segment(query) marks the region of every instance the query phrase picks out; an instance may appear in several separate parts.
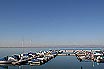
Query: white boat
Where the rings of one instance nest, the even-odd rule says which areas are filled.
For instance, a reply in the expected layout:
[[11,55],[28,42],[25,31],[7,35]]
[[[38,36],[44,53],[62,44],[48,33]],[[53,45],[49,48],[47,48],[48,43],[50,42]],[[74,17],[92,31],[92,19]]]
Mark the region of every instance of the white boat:
[[38,58],[36,59],[43,61],[41,62],[45,63],[49,60],[48,59],[47,57],[43,57],[42,58]]
[[8,58],[8,56],[1,58],[0,59],[0,64],[12,64],[12,62],[15,62],[19,60],[19,55],[12,55],[14,56],[9,56]]
[[43,62],[41,60],[37,59],[32,59],[32,60],[27,62],[31,65],[41,65]]
[[0,58],[0,64],[11,64],[11,61],[7,59],[9,58],[7,57],[2,57],[4,58]]
[[0,64],[11,64],[11,61],[0,61]]
[[96,58],[96,62],[100,63],[104,63],[104,56],[99,56]]

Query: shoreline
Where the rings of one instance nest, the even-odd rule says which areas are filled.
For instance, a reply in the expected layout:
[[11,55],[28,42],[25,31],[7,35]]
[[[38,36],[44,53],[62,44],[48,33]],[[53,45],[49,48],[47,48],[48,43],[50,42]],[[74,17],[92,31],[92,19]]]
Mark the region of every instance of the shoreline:
[[104,48],[104,47],[0,47],[1,48],[74,48],[72,49],[77,48],[83,48],[81,49],[86,48]]

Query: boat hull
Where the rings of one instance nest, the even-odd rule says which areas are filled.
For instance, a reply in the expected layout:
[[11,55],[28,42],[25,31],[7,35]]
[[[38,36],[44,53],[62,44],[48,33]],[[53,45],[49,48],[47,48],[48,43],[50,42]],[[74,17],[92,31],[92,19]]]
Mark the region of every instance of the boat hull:
[[13,62],[9,61],[0,61],[0,64],[11,64]]

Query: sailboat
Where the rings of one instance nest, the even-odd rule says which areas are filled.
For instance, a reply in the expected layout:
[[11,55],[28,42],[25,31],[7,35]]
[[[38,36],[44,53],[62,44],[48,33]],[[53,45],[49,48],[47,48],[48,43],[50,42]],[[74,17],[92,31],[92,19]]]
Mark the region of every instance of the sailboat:
[[11,55],[13,56],[8,56],[0,58],[0,64],[12,64],[10,63],[14,62],[18,61],[20,57],[18,56],[20,55]]

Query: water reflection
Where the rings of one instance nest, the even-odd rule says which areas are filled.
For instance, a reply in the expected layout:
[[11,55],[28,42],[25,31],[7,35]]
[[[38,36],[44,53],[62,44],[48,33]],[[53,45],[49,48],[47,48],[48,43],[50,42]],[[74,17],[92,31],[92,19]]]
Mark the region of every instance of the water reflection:
[[18,65],[19,69],[23,69],[21,68],[23,67],[19,66]]
[[100,63],[97,63],[97,65],[100,65]]
[[92,66],[94,67],[95,66],[93,61],[92,64],[93,62]]
[[0,64],[0,69],[3,68],[4,69],[8,69],[8,66],[2,66],[4,65],[1,66]]
[[82,67],[81,65],[81,69],[84,69]]

